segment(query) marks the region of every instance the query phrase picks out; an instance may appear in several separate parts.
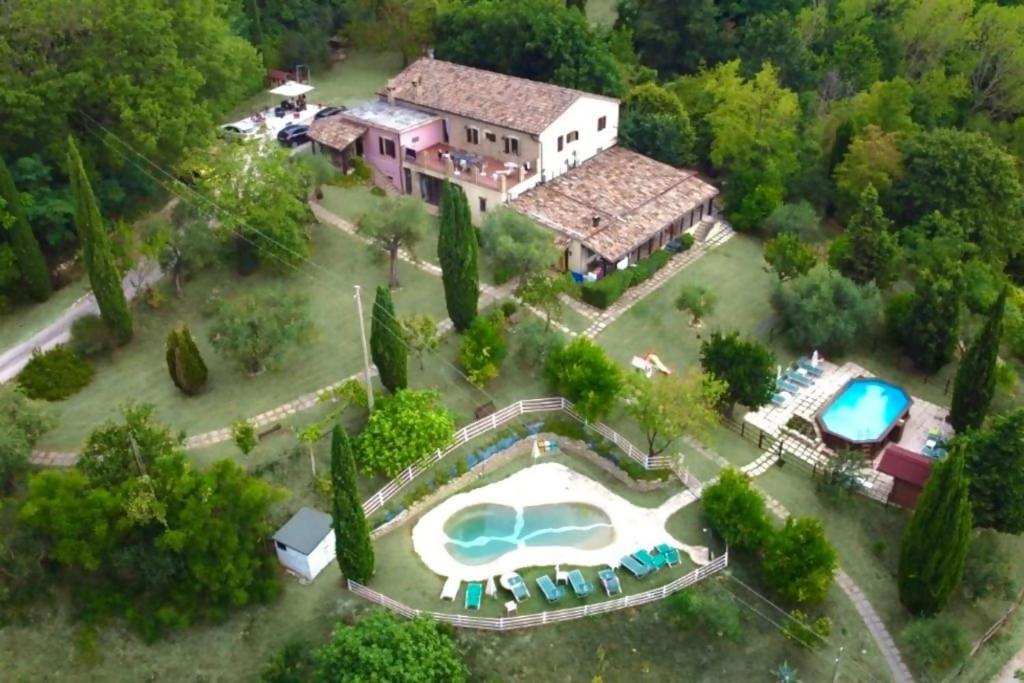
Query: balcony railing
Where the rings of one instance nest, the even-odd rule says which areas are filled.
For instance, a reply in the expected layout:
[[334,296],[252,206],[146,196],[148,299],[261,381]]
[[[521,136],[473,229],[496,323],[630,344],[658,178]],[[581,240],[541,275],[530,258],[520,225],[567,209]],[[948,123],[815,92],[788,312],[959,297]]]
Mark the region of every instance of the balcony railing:
[[504,193],[535,175],[537,171],[537,162],[504,161],[455,148],[445,144],[437,144],[417,152],[407,147],[404,151],[404,160],[407,165],[420,168],[461,181],[465,181]]

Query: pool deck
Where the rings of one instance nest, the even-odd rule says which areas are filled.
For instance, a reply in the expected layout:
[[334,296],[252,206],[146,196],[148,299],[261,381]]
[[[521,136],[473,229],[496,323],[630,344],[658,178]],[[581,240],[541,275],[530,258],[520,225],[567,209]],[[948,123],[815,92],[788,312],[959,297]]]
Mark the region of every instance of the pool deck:
[[[449,498],[425,514],[412,529],[413,547],[428,568],[441,576],[458,578],[463,581],[480,581],[531,566],[548,566],[558,564],[573,566],[618,566],[620,558],[643,548],[650,549],[665,541],[681,549],[697,564],[706,564],[708,551],[702,546],[690,546],[671,536],[665,526],[671,515],[696,500],[691,492],[681,491],[656,508],[645,508],[634,505],[595,481],[560,464],[548,462],[530,466],[502,480]],[[453,514],[468,507],[486,503],[504,505],[514,508],[561,503],[581,503],[598,507],[609,516],[615,535],[610,543],[598,549],[585,549],[572,546],[522,546],[491,561],[477,565],[467,565],[454,558],[445,547],[448,539],[443,526]]]
[[[855,363],[849,362],[839,366],[822,359],[820,366],[825,372],[812,386],[802,389],[794,395],[790,395],[781,407],[770,404],[746,415],[744,420],[771,436],[782,439],[785,449],[811,465],[824,466],[834,454],[819,438],[811,445],[807,439],[798,439],[790,435],[785,428],[791,417],[799,416],[819,428],[815,419],[819,412],[852,378],[875,377],[870,371]],[[937,430],[946,438],[953,436],[953,430],[946,420],[949,410],[911,395],[910,415],[897,444],[919,454],[928,440],[930,430]],[[892,477],[875,469],[881,457],[880,451],[870,467],[865,469],[865,485],[876,490],[879,496],[887,495],[892,486]]]

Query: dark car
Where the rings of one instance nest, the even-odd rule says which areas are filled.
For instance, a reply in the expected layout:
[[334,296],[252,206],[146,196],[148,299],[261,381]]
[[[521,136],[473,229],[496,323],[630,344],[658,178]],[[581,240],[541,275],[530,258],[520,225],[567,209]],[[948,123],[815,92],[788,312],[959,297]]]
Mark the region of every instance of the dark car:
[[309,141],[308,132],[310,126],[302,124],[290,124],[279,131],[277,138],[284,146],[290,147],[302,144]]
[[330,106],[322,109],[315,114],[314,119],[317,120],[333,116],[346,111],[347,107],[343,106]]

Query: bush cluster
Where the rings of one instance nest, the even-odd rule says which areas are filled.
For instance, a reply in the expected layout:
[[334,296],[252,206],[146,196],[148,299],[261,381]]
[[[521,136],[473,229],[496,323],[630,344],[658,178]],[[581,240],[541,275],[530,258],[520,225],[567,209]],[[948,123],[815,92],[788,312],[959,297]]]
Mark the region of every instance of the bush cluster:
[[[582,299],[589,304],[602,309],[607,308],[619,298],[629,287],[637,285],[649,279],[672,259],[672,254],[664,250],[660,250],[631,268],[614,272],[595,282],[585,282],[581,288]],[[682,236],[684,250],[693,245],[693,235],[686,234]]]
[[99,355],[108,352],[117,346],[117,339],[99,315],[89,314],[76,319],[71,325],[71,347],[78,353],[87,357]]
[[34,352],[32,358],[15,380],[29,398],[51,401],[60,401],[78,392],[91,382],[95,372],[93,366],[85,359],[66,345],[59,345],[46,353]]

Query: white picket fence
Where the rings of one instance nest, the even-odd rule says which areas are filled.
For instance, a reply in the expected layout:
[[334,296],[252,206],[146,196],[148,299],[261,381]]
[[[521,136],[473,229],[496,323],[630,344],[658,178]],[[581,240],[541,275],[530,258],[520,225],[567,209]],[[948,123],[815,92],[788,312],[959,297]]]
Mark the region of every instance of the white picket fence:
[[416,609],[395,600],[351,580],[347,581],[348,589],[353,593],[393,611],[407,618],[412,618],[421,615],[459,627],[501,631],[519,629],[578,619],[642,605],[661,600],[728,567],[728,550],[709,563],[663,586],[639,593],[577,607],[541,612],[536,614],[493,618],[459,614],[442,613]]
[[545,412],[561,412],[579,421],[616,445],[633,460],[646,469],[661,469],[670,467],[671,459],[665,456],[650,457],[608,426],[601,423],[589,423],[573,409],[573,404],[564,397],[545,398],[520,400],[488,416],[459,429],[455,434],[452,443],[442,450],[438,450],[407,468],[387,484],[363,502],[364,513],[369,516],[382,508],[404,488],[434,464],[474,438],[494,430],[515,419],[527,414]]

